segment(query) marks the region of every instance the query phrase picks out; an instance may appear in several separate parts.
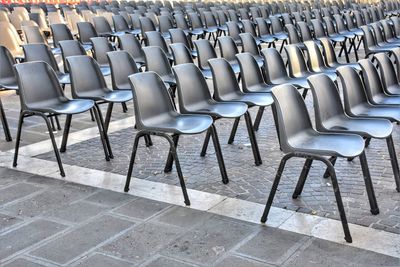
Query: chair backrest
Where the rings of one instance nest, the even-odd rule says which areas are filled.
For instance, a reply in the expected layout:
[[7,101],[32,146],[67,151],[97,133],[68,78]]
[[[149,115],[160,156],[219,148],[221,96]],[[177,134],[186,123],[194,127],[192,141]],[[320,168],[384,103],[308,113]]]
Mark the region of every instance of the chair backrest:
[[312,127],[311,121],[304,100],[296,88],[293,85],[287,84],[277,86],[272,89],[272,94],[276,111],[276,119],[278,128],[280,145],[281,148],[284,153],[293,152],[293,146],[291,145],[292,139],[296,139],[300,137],[303,132],[309,132]]
[[4,85],[9,84],[13,84],[16,82],[16,78],[13,67],[16,62],[15,61],[12,55],[8,49],[4,46],[0,46],[0,88]]
[[143,50],[145,56],[146,68],[147,71],[153,71],[160,75],[161,76],[167,75],[171,75],[172,74],[172,70],[168,59],[164,52],[160,47],[154,46],[147,46],[149,47],[144,47]]
[[283,21],[284,25],[293,24],[293,21],[290,14],[286,13],[282,13],[284,14],[281,14]]
[[374,22],[376,23],[371,23],[370,25],[372,28],[374,32],[375,39],[378,44],[381,43],[385,42],[385,37],[384,37],[382,32],[381,25],[379,22]]
[[285,26],[287,33],[288,31],[289,43],[292,44],[296,44],[301,43],[301,42],[298,31],[297,31],[296,27],[292,24],[286,24]]
[[228,13],[230,21],[237,22],[239,22],[239,18],[235,10],[231,9],[227,11],[229,12]]
[[227,15],[226,15],[225,11],[221,10],[217,10],[217,13],[219,25],[223,26],[224,24],[225,26],[228,21]]
[[171,20],[170,16],[164,15],[160,15],[158,19],[159,19],[159,29],[161,33],[167,33],[169,30],[174,28],[173,24]]
[[63,40],[65,41],[60,41],[59,44],[61,50],[63,61],[64,64],[63,64],[65,72],[69,72],[68,70],[68,66],[66,60],[67,57],[72,56],[82,55],[86,55],[86,52],[82,45],[76,40]]
[[300,48],[296,45],[294,44],[290,44],[292,45],[287,45],[284,47],[287,55],[288,61],[289,72],[290,76],[295,77],[301,77],[305,75],[309,72],[306,61],[305,61],[303,53]]
[[227,60],[223,58],[215,58],[208,61],[212,72],[214,92],[214,98],[218,101],[224,100],[224,96],[234,93],[240,92],[240,88],[238,83],[234,72],[231,66]]
[[199,103],[212,101],[212,99],[207,83],[200,70],[195,64],[190,63],[186,64],[181,64],[173,67],[173,71],[176,78],[177,84],[177,88],[179,103],[179,109],[181,113],[190,113],[190,106]]
[[71,32],[66,25],[62,23],[57,23],[59,24],[51,24],[50,27],[52,32],[53,40],[54,45],[58,47],[58,42],[64,40],[73,40],[73,37]]
[[300,34],[303,42],[311,40],[313,40],[311,32],[308,26],[305,22],[298,22],[296,23],[300,31]]
[[107,53],[108,60],[111,68],[111,72],[112,86],[114,90],[121,89],[126,89],[130,88],[128,76],[139,72],[139,71],[133,58],[127,51],[113,51]]
[[284,32],[284,30],[282,24],[280,20],[277,16],[270,16],[271,26],[272,33],[276,34],[279,33]]
[[84,44],[87,44],[91,42],[89,38],[98,37],[98,35],[92,23],[88,22],[78,22],[77,25],[79,37],[79,41]]
[[334,17],[335,22],[337,31],[340,33],[346,31],[347,31],[344,21],[342,16],[338,14],[335,14]]
[[257,62],[253,56],[252,54],[244,52],[244,53],[237,54],[236,57],[239,63],[242,83],[242,90],[246,92],[249,92],[253,86],[256,86],[265,83],[263,77],[262,73],[259,67]]
[[195,45],[198,56],[197,58],[198,60],[198,66],[202,69],[209,69],[208,60],[213,58],[217,58],[217,55],[215,50],[211,43],[207,40],[203,39],[204,40],[198,40],[194,41],[194,45]]
[[140,17],[139,20],[140,20],[140,24],[142,33],[143,36],[147,36],[145,35],[147,32],[156,31],[156,27],[151,19],[147,17]]
[[328,38],[327,38],[324,37],[319,39],[323,47],[323,51],[327,64],[330,65],[338,62],[335,52],[334,48],[331,42]]
[[189,26],[184,15],[182,14],[175,14],[174,17],[176,24],[177,28],[183,29],[184,30],[188,30],[189,28]]
[[254,37],[249,33],[242,33],[239,35],[242,43],[242,48],[243,48],[242,52],[247,52],[253,55],[257,56],[261,55],[260,54],[259,48]]
[[135,29],[140,29],[140,15],[138,14],[128,14],[132,23],[132,28]]
[[395,38],[394,33],[393,35],[393,30],[392,28],[386,20],[381,20],[380,23],[382,27],[384,35],[386,40],[389,40]]
[[237,23],[232,21],[227,21],[226,24],[228,31],[228,35],[234,39],[236,41],[240,39],[239,37],[240,33],[241,32],[239,27]]
[[0,38],[0,45],[7,47],[7,49],[11,52],[14,57],[18,55],[21,55],[23,49],[19,46],[23,44],[22,43],[18,33],[15,28],[11,23],[4,21],[0,21],[0,33],[1,31]]
[[222,36],[218,38],[218,42],[220,50],[221,50],[221,56],[227,60],[230,61],[236,61],[236,59],[235,55],[239,53],[238,49],[233,39],[229,36]]
[[50,65],[55,71],[59,71],[59,69],[55,58],[49,47],[45,44],[28,44],[23,46],[23,48],[25,56],[25,61],[29,62],[34,61],[43,61]]
[[48,44],[47,43],[47,41],[38,26],[22,26],[22,30],[24,35],[24,39],[27,44],[40,43]]
[[269,30],[268,26],[264,18],[258,17],[259,18],[255,18],[255,23],[256,21],[259,36],[271,35],[269,34],[271,34]]
[[175,28],[177,29],[170,29],[169,31],[171,38],[171,42],[174,43],[183,43],[187,48],[192,49],[193,47],[189,39],[183,30],[179,28]]
[[136,61],[140,61],[144,60],[144,54],[142,50],[142,47],[138,39],[132,34],[126,34],[122,35],[118,35],[118,42],[121,50],[123,50],[129,52],[135,60]]
[[110,25],[104,16],[97,16],[92,18],[93,22],[96,32],[100,35],[104,34],[108,34],[112,33],[112,29]]
[[352,14],[349,12],[345,12],[344,15],[346,22],[347,28],[350,30],[356,29],[356,26],[354,22]]
[[0,10],[0,21],[3,21],[10,22],[10,20],[8,16],[8,13],[4,10]]
[[264,64],[265,78],[267,83],[270,84],[274,84],[273,80],[280,79],[286,79],[288,76],[286,69],[285,64],[280,54],[276,49],[272,48],[268,48],[261,50],[261,53],[264,58]]
[[161,48],[164,52],[165,53],[169,53],[168,47],[165,40],[162,36],[160,32],[156,31],[148,31],[150,32],[146,32],[146,38],[147,46],[157,46]]
[[174,43],[169,45],[174,59],[174,64],[177,65],[188,63],[193,63],[193,59],[191,53],[187,47],[187,46],[182,43]]
[[192,12],[188,14],[188,16],[190,20],[192,29],[199,29],[203,28],[203,24],[199,15],[197,14],[199,13],[197,13]]
[[318,71],[322,68],[326,67],[322,53],[316,42],[312,41],[308,41],[303,43],[305,44],[307,50],[308,58],[308,65],[310,69],[314,71]]
[[371,31],[371,29],[367,26],[362,26],[360,27],[363,32],[364,35],[362,39],[363,39],[364,48],[367,52],[370,47],[374,47],[377,46],[376,40],[374,36]]
[[93,56],[96,60],[98,64],[103,65],[108,65],[108,60],[106,54],[108,52],[114,51],[114,50],[111,44],[106,37],[93,37],[95,38],[90,38],[91,42],[92,42],[93,50],[94,51]]
[[326,37],[327,35],[323,26],[322,22],[316,19],[312,19],[311,22],[313,26],[314,32],[315,37],[317,38]]
[[397,78],[400,79],[400,48],[394,48],[396,49],[392,49],[392,52],[395,58],[396,67],[397,71]]
[[254,23],[250,20],[242,20],[243,26],[243,31],[249,33],[253,35],[251,36],[257,37],[256,29],[255,28]]
[[34,62],[30,62],[18,64],[15,65],[15,71],[17,78],[22,110],[34,110],[38,105],[42,108],[44,104],[52,105],[61,101],[66,101],[63,92],[56,75],[52,67],[43,61],[38,61]]
[[124,32],[129,30],[129,26],[125,18],[121,15],[113,15],[112,17],[114,28],[116,32]]
[[394,33],[396,36],[397,37],[399,38],[400,36],[400,19],[397,17],[391,17],[392,23],[393,23]]
[[87,96],[88,93],[99,91],[109,91],[106,82],[98,64],[95,59],[91,57],[86,55],[80,56],[71,56],[66,59],[70,73],[71,86],[71,90],[73,98],[81,98]]
[[336,34],[336,32],[335,27],[331,18],[329,17],[324,17],[323,19],[326,27],[326,31],[328,35],[332,35]]
[[166,119],[177,114],[173,105],[171,98],[165,85],[159,75],[154,72],[145,72],[141,73],[137,73],[128,77],[133,91],[133,95],[136,125],[138,130],[142,130],[148,125],[154,125],[147,122],[150,121],[154,121],[154,118],[161,119],[165,118]]
[[372,100],[376,95],[383,94],[384,92],[383,86],[378,71],[370,60],[366,59],[363,59],[358,62],[361,67],[362,71],[361,73],[364,85],[364,87],[368,97],[368,99]]

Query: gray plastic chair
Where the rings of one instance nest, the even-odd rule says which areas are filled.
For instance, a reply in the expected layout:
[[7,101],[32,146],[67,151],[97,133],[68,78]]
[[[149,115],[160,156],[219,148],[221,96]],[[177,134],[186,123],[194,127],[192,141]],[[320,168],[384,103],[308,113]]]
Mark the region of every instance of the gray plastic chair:
[[193,49],[193,45],[191,41],[191,40],[182,29],[176,28],[178,29],[170,29],[169,31],[171,39],[171,43],[182,43],[190,50],[193,57],[197,57],[197,52]]
[[218,44],[220,49],[221,55],[221,57],[227,60],[236,74],[240,73],[240,69],[239,65],[235,56],[239,53],[238,49],[233,39],[229,36],[220,36],[218,39]]
[[93,50],[93,56],[94,58],[106,74],[108,75],[110,72],[109,68],[110,68],[107,56],[106,57],[107,52],[109,52],[114,51],[114,47],[112,45],[106,37],[95,37],[90,39],[92,44]]
[[149,135],[154,135],[163,137],[169,142],[170,150],[168,159],[175,161],[175,164],[183,194],[185,204],[190,206],[190,201],[187,192],[176,149],[176,144],[180,135],[189,135],[198,134],[206,131],[213,125],[213,120],[209,115],[180,114],[176,111],[162,79],[155,72],[146,72],[144,73],[139,73],[129,76],[130,81],[134,97],[135,118],[138,131],[135,138],[124,191],[129,191],[129,187],[138,145],[140,138]]
[[237,23],[232,21],[228,21],[226,24],[228,33],[228,37],[229,36],[234,40],[237,45],[241,45],[242,44],[241,39],[239,36],[241,33],[241,31]]
[[[202,70],[203,74],[207,73],[211,74],[211,72],[210,68],[208,64],[208,60],[213,58],[217,58],[217,55],[215,50],[210,41],[206,40],[202,39],[204,40],[196,40],[193,42],[195,46],[197,53],[197,59],[199,68]],[[212,75],[205,75],[206,79],[212,77]]]
[[[56,24],[51,24],[50,26],[53,38],[53,43],[54,47],[59,47],[59,41],[66,40],[72,40],[74,39],[72,34],[68,27],[64,24],[62,23],[58,23]],[[91,50],[92,48],[90,44],[86,45],[87,44],[83,44],[83,48],[84,47],[86,51]]]
[[313,128],[311,122],[306,106],[303,99],[296,89],[291,85],[283,85],[275,87],[272,91],[274,101],[278,132],[280,145],[284,155],[281,161],[267,201],[265,209],[260,222],[266,222],[276,192],[287,161],[291,158],[296,157],[307,159],[300,175],[293,197],[296,198],[301,192],[305,183],[311,165],[314,160],[320,161],[326,164],[331,177],[331,181],[339,212],[346,241],[351,243],[352,239],[347,221],[334,166],[326,157],[355,157],[360,156],[365,159],[364,150],[364,141],[360,136],[351,134],[327,133],[320,133]]
[[[385,93],[389,95],[395,95],[400,96],[400,86],[398,78],[394,67],[390,58],[384,53],[378,53],[373,57],[377,60],[377,64],[384,89]],[[400,48],[393,49],[393,54],[395,58],[397,67],[400,67]]]
[[123,50],[129,52],[134,59],[137,64],[137,66],[139,69],[145,65],[144,53],[143,52],[142,47],[138,39],[132,34],[126,34],[118,36],[118,41],[120,50]]
[[15,65],[15,69],[18,81],[21,105],[21,111],[18,126],[13,165],[15,167],[17,166],[18,154],[21,136],[23,122],[25,117],[33,115],[42,117],[45,120],[53,147],[55,153],[61,176],[64,177],[65,173],[62,164],[61,159],[54,136],[52,128],[50,124],[49,117],[60,115],[67,115],[60,152],[64,152],[66,148],[69,131],[73,115],[92,110],[95,115],[103,147],[106,159],[109,160],[110,156],[110,152],[107,145],[108,139],[104,131],[104,126],[99,118],[99,111],[93,101],[80,99],[71,100],[66,98],[58,81],[57,76],[52,67],[44,61],[39,62],[31,62]]
[[167,57],[161,48],[157,46],[149,46],[143,48],[144,53],[145,57],[146,67],[146,71],[152,71],[156,73],[160,76],[163,81],[172,87],[176,87],[176,80],[174,76],[172,71],[171,66]]
[[320,38],[319,40],[323,48],[323,52],[325,59],[327,65],[332,68],[337,68],[341,66],[350,66],[358,70],[362,70],[358,63],[340,63],[337,59],[333,44],[331,42],[328,38]]
[[303,44],[305,44],[308,56],[308,65],[310,70],[314,72],[321,73],[323,73],[327,75],[334,81],[337,77],[336,72],[336,68],[329,67],[326,65],[320,49],[316,42],[312,41],[308,41]]
[[264,59],[263,58],[260,54],[259,46],[257,44],[253,36],[249,33],[242,33],[239,35],[242,43],[242,52],[246,53],[250,53],[256,60],[260,68],[261,67],[262,67],[264,63]]
[[149,46],[153,46],[160,47],[167,57],[172,63],[173,59],[173,58],[169,50],[165,40],[162,36],[158,31],[148,31],[150,32],[146,32],[146,45]]
[[92,24],[93,23],[87,22],[78,22],[77,25],[78,30],[78,34],[79,38],[78,39],[81,44],[86,45],[91,45],[91,41],[90,39],[94,37],[98,37],[96,30]]
[[169,45],[170,49],[171,49],[174,60],[174,65],[177,65],[189,63],[194,63],[193,60],[191,52],[189,50],[185,44],[181,43],[173,43]]
[[371,29],[367,26],[360,26],[361,30],[362,30],[364,35],[362,39],[363,39],[363,43],[365,52],[365,58],[368,58],[369,55],[379,53],[381,52],[392,53],[392,51],[396,46],[391,45],[389,46],[380,46],[378,45],[374,35],[372,34]]

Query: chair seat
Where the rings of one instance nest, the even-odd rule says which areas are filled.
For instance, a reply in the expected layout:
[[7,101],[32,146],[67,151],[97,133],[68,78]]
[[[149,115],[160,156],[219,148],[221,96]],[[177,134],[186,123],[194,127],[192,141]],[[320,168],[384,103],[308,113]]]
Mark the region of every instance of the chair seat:
[[382,119],[377,119],[351,118],[344,115],[338,115],[328,120],[323,122],[323,127],[329,131],[348,133],[352,133],[361,135],[365,137],[380,138],[378,139],[386,138],[391,135],[393,128],[392,124],[390,121]]
[[310,129],[310,130],[301,132],[294,136],[288,139],[288,143],[293,149],[293,151],[298,152],[315,154],[323,156],[327,156],[346,157],[346,158],[359,156],[363,152],[365,144],[363,139],[361,136],[350,134],[322,133],[320,133]]
[[[78,99],[74,99],[72,100],[66,100],[62,102],[54,103],[37,103],[37,105],[32,106],[32,109],[39,111],[44,112],[59,114],[77,114],[82,113],[94,107],[94,103],[92,100]],[[42,107],[40,106],[43,105]]]
[[344,36],[340,35],[330,35],[329,38],[331,41],[336,42],[344,42],[346,38]]
[[288,34],[281,32],[283,33],[276,33],[272,35],[275,39],[280,40],[284,40],[288,38]]
[[353,39],[357,36],[355,34],[349,31],[343,31],[345,32],[340,32],[339,34],[349,39]]
[[106,91],[99,89],[100,90],[95,90],[84,92],[79,93],[79,98],[89,99],[98,101],[101,100],[108,102],[119,103],[126,102],[132,100],[133,96],[132,95],[132,91],[130,90],[124,90]]
[[208,27],[204,29],[205,32],[210,33],[216,33],[218,31],[218,27],[216,26],[211,26],[213,27]]
[[393,121],[399,122],[400,120],[400,108],[396,107],[384,106],[373,106],[366,104],[361,104],[357,106],[352,108],[352,113],[356,116],[367,117],[384,118]]
[[81,46],[86,50],[84,51],[88,51],[92,50],[92,45],[84,44]]
[[221,31],[225,31],[223,32],[228,31],[228,29],[226,25],[221,25],[223,26],[218,26],[218,29]]
[[68,73],[56,72],[56,74],[60,84],[69,84],[71,83],[70,79],[70,75]]
[[362,30],[360,29],[351,29],[350,32],[351,32],[358,36],[363,36],[364,34]]
[[181,134],[194,134],[201,133],[205,131],[212,125],[213,121],[212,117],[207,115],[179,114],[161,114],[161,115],[147,119],[143,121],[145,131],[146,130],[160,132],[172,133]]
[[107,76],[111,75],[111,70],[109,66],[100,66],[100,70],[103,76]]
[[276,40],[273,36],[269,35],[264,35],[257,38],[258,39],[262,42],[265,43],[271,43],[275,41]]
[[252,92],[257,93],[255,92],[267,93],[271,92],[271,91],[273,87],[273,86],[268,85],[264,83],[265,84],[258,84],[251,86],[250,86],[246,89],[250,92]]
[[175,75],[169,74],[167,75],[160,75],[160,76],[163,81],[164,82],[170,85],[176,85],[176,80],[174,76]]
[[400,85],[398,84],[390,86],[386,89],[388,93],[395,95],[400,95]]
[[359,71],[361,71],[361,68],[359,64],[357,63],[343,63],[333,62],[335,63],[331,63],[330,62],[329,67],[336,69],[342,66],[349,66]]
[[374,102],[380,105],[398,105],[400,109],[400,96],[389,96],[382,94],[379,95],[375,95],[373,98]]
[[250,106],[268,106],[272,104],[273,104],[273,99],[271,94],[269,93],[244,93],[242,94],[232,94],[221,96],[223,99],[223,101],[238,101],[243,102],[249,105]]
[[0,91],[1,89],[10,90],[18,90],[18,84],[15,78],[11,77],[12,78],[5,78],[0,80]]
[[134,29],[129,32],[130,33],[134,35],[138,35],[141,34],[141,29]]
[[202,35],[204,34],[204,30],[202,29],[191,29],[193,30],[189,30],[189,34],[194,35]]
[[207,102],[203,101],[203,102],[198,103],[187,106],[184,108],[191,113],[203,114],[207,114],[217,118],[236,118],[242,116],[247,110],[247,104],[240,102]]

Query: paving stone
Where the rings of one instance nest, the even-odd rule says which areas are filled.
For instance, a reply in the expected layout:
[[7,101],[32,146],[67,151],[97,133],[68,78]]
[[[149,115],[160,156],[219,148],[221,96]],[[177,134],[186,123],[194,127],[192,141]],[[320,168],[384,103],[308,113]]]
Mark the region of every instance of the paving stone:
[[211,217],[212,215],[208,213],[188,208],[182,207],[174,207],[153,219],[154,220],[172,225],[179,226],[177,227],[191,228],[196,225]]
[[0,231],[2,231],[7,228],[18,223],[22,222],[22,220],[13,216],[11,216],[4,214],[0,213]]
[[150,267],[189,267],[196,266],[191,264],[175,260],[175,259],[168,258],[163,256],[161,256],[152,261],[147,264],[146,264],[143,266]]
[[65,226],[61,224],[45,220],[39,219],[21,227],[14,230],[6,233],[0,236],[0,261],[5,258],[15,253],[39,242],[65,229]]
[[101,206],[88,203],[81,201],[74,203],[49,212],[46,216],[57,218],[71,222],[76,223],[84,221],[94,216],[107,209],[107,208]]
[[364,250],[327,241],[319,239],[314,239],[308,247],[301,251],[298,251],[284,266],[297,266],[302,267],[306,266],[310,267],[315,266],[330,266],[334,267],[347,266],[396,266],[400,266],[400,259]]
[[150,217],[168,207],[171,207],[168,204],[161,202],[143,198],[139,198],[137,199],[132,201],[126,204],[114,211],[116,213],[135,218],[144,220]]
[[44,245],[29,254],[46,259],[61,264],[65,264],[94,247],[133,225],[134,223],[110,216],[102,216],[59,237]]
[[3,205],[18,199],[21,198],[25,197],[42,189],[44,188],[42,187],[31,184],[25,183],[19,183],[17,184],[11,185],[5,188],[1,189],[0,190],[0,205]]
[[22,258],[19,258],[3,266],[6,267],[43,267],[46,265],[43,265],[33,262],[30,261]]
[[12,170],[13,169],[3,168],[0,167],[0,186],[3,186],[12,183],[19,182],[31,176],[33,175],[28,173]]
[[111,207],[112,207],[118,206],[129,200],[134,199],[134,197],[130,195],[124,194],[119,193],[107,190],[102,190],[98,192],[89,197],[90,198],[84,199],[87,201],[96,203]]
[[131,230],[112,242],[100,248],[100,251],[116,256],[116,257],[126,259],[135,262],[141,262],[151,255],[154,254],[164,246],[174,240],[181,231],[180,229],[175,227],[147,222],[136,227]]
[[267,228],[263,229],[258,233],[250,240],[238,248],[237,252],[247,255],[254,258],[257,258],[265,262],[278,265],[282,263],[292,255],[309,237],[299,234],[274,228]]
[[273,266],[265,263],[259,262],[249,259],[237,256],[231,255],[229,255],[221,261],[216,264],[215,267],[232,267],[237,266],[256,267],[271,267]]
[[255,231],[254,227],[244,224],[237,223],[231,220],[226,220],[216,216],[189,231],[172,244],[163,250],[161,254],[174,257],[175,258],[180,258],[199,263],[200,264],[210,264],[220,257],[235,245],[245,238],[250,234]]
[[101,254],[97,253],[93,255],[82,261],[78,264],[77,263],[76,267],[124,267],[132,266],[132,264],[128,262],[117,259]]

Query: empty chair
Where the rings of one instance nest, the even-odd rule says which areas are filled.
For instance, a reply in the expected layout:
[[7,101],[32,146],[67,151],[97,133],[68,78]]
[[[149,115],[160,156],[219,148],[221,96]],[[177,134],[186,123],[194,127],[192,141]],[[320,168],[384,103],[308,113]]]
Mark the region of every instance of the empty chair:
[[177,65],[189,63],[193,63],[193,60],[192,55],[190,51],[185,44],[181,43],[173,43],[169,45],[174,59],[174,65]]
[[305,103],[301,96],[293,86],[289,85],[282,85],[274,88],[272,92],[274,100],[276,121],[279,134],[279,141],[281,149],[284,154],[280,164],[268,198],[261,222],[266,222],[271,206],[287,161],[291,158],[297,157],[306,159],[305,165],[299,179],[294,193],[292,198],[297,198],[301,193],[307,177],[309,168],[314,160],[321,161],[327,165],[331,177],[332,185],[341,220],[346,242],[352,243],[352,239],[348,225],[336,175],[334,168],[330,161],[324,157],[328,156],[343,157],[347,158],[360,156],[360,158],[363,163],[363,170],[367,168],[367,164],[364,152],[364,140],[358,135],[332,133],[320,133],[313,128],[311,122]]
[[282,52],[283,48],[284,45],[287,44],[289,35],[285,31],[280,20],[277,16],[270,16],[271,25],[271,29],[273,37],[278,40],[282,41],[280,52]]
[[97,16],[92,18],[94,27],[96,31],[99,36],[108,37],[110,37],[114,35],[114,33],[110,25],[104,16]]
[[178,29],[171,29],[169,30],[171,39],[171,43],[182,43],[190,50],[193,57],[197,57],[197,52],[193,49],[193,45],[190,38],[188,38],[188,37],[182,29],[176,28]]
[[130,53],[126,51],[114,51],[106,53],[110,64],[111,70],[112,90],[131,90],[128,76],[139,72],[138,67],[137,69],[136,63]]
[[343,15],[335,14],[334,17],[336,27],[338,34],[344,36],[349,40],[350,46],[348,50],[350,52],[352,48],[353,48],[355,55],[356,60],[358,61],[358,54],[356,44],[356,38],[358,35],[354,32],[352,32],[347,29],[342,16]]
[[288,43],[291,44],[295,44],[301,48],[301,49],[305,50],[305,48],[304,44],[301,39],[297,30],[296,26],[295,26],[292,24],[288,24],[286,25],[285,26],[286,30],[288,33]]
[[400,40],[398,37],[393,34],[393,30],[391,26],[392,25],[389,25],[388,21],[384,20],[382,20],[381,19],[380,24],[383,30],[385,40],[389,43],[399,44]]
[[361,30],[362,30],[364,35],[362,39],[363,39],[364,49],[366,59],[369,55],[373,54],[372,55],[377,53],[382,52],[392,53],[392,50],[396,47],[390,46],[378,46],[378,45],[375,38],[372,33],[370,28],[367,26],[361,26]]
[[258,47],[256,41],[254,38],[250,33],[241,33],[240,36],[242,44],[242,52],[246,52],[251,54],[255,59],[260,67],[262,67],[264,63],[263,62],[263,57],[260,55],[259,46]]
[[208,64],[208,60],[213,58],[217,58],[217,56],[216,52],[211,43],[207,40],[198,40],[194,41],[195,48],[196,46],[198,65],[199,67],[202,71],[206,78],[211,78],[211,72],[210,68]]
[[[267,23],[264,18],[258,17],[260,18],[255,18],[255,23],[257,24],[258,34],[261,38],[269,40],[271,38],[273,38],[275,42],[276,40],[276,39],[274,35],[271,35],[271,33],[269,29],[269,27]],[[273,43],[272,44],[275,48],[275,43]]]
[[149,46],[143,48],[144,53],[145,57],[146,67],[146,71],[152,71],[158,74],[164,82],[173,87],[177,86],[176,85],[176,80],[173,74],[169,60],[161,48],[156,46]]
[[91,45],[91,41],[90,38],[97,37],[98,37],[98,35],[92,23],[88,22],[79,22],[77,23],[78,35],[79,36],[78,38],[80,43],[84,45]]
[[140,34],[140,32],[136,31],[132,31],[129,27],[129,26],[125,18],[121,15],[113,15],[112,18],[115,32],[114,35],[121,35],[125,33],[128,33],[136,35]]
[[69,84],[70,82],[69,74],[61,72],[59,69],[57,62],[54,56],[49,47],[45,44],[28,44],[23,46],[23,49],[25,57],[25,61],[29,62],[34,61],[43,61],[47,63],[48,65],[52,67],[55,72],[58,79],[59,83],[65,85],[65,84]]
[[205,22],[205,26],[204,31],[209,34],[209,40],[211,36],[212,36],[216,44],[216,39],[219,35],[220,36],[223,31],[219,28],[212,12],[206,11],[204,13]]
[[237,45],[242,45],[240,35],[241,31],[237,23],[232,21],[229,21],[227,22],[226,23],[228,33],[228,37],[229,36],[234,40]]
[[156,27],[151,19],[147,17],[141,17],[139,18],[140,22],[141,32],[143,38],[147,38],[146,35],[147,32],[157,31]]
[[[50,26],[52,33],[53,39],[53,43],[55,47],[58,47],[59,45],[59,41],[66,40],[72,40],[74,39],[71,32],[65,24],[61,23],[57,24],[51,24]],[[90,50],[92,49],[91,45],[87,45],[83,44],[83,46],[85,49],[86,50]]]
[[257,35],[255,27],[252,21],[248,20],[242,20],[244,33],[245,32],[250,33],[256,40],[258,44],[263,43],[265,43],[269,45],[269,46],[274,45],[275,38],[274,38],[271,36],[266,36],[262,37]]
[[310,29],[308,25],[305,22],[301,21],[296,23],[300,31],[300,35],[303,42],[313,40],[312,34]]
[[192,36],[200,36],[204,35],[204,31],[201,29],[190,29],[190,28],[184,15],[182,14],[174,14],[174,18],[176,23],[176,27],[181,29],[186,33]]
[[339,63],[337,59],[335,51],[333,45],[329,39],[327,38],[321,38],[319,39],[323,47],[323,51],[326,63],[329,67],[333,68],[337,68],[341,66],[350,66],[358,70],[362,70],[361,69],[358,63]]
[[395,105],[400,108],[400,95],[396,96],[386,94],[383,88],[381,80],[378,71],[370,60],[366,59],[358,61],[362,69],[362,76],[367,97],[368,101],[372,104],[377,105]]
[[93,51],[93,56],[94,58],[102,69],[103,76],[104,75],[109,75],[110,73],[109,64],[107,56],[107,52],[115,51],[113,47],[106,37],[95,37],[90,39],[92,43]]
[[162,15],[160,16],[159,17],[159,30],[162,35],[165,39],[170,39],[170,34],[169,30],[174,28],[173,24],[171,20],[170,16]]
[[94,105],[93,101],[80,99],[70,100],[63,94],[63,90],[58,82],[57,76],[52,67],[43,61],[41,62],[31,62],[15,65],[15,69],[18,80],[19,90],[21,105],[21,111],[18,126],[13,165],[15,167],[17,166],[18,154],[23,122],[25,117],[34,115],[42,117],[45,121],[56,157],[61,176],[65,175],[60,156],[49,119],[49,117],[60,115],[66,115],[66,122],[61,145],[60,152],[64,152],[66,149],[67,142],[72,116],[92,109],[95,115],[105,154],[107,160],[109,160],[110,154],[107,145],[108,139],[103,129],[103,125],[98,115],[98,109]]
[[382,47],[398,47],[400,44],[400,40],[392,40],[391,44],[387,41],[383,33],[381,23],[379,22],[375,22],[370,25],[374,33],[374,36],[377,44]]
[[330,77],[333,81],[337,78],[336,74],[336,70],[337,69],[326,66],[321,52],[320,49],[317,44],[313,41],[308,41],[304,43],[306,47],[308,56],[308,65],[311,71],[316,72],[320,72],[325,74]]
[[48,44],[46,38],[38,26],[22,26],[22,30],[24,37],[24,39],[25,43],[30,44],[37,43]]
[[[198,37],[203,36],[205,37],[205,30],[203,26],[203,24],[198,13],[192,12],[188,13],[188,15],[191,26],[191,33],[198,32],[198,34],[196,34]],[[200,34],[201,33],[203,34]]]
[[[213,125],[213,119],[207,115],[186,114],[182,115],[176,111],[169,95],[161,78],[154,72],[132,74],[129,78],[135,96],[134,100],[135,118],[138,133],[136,134],[130,162],[124,191],[128,191],[137,149],[140,138],[150,135],[155,135],[163,137],[168,140],[170,147],[169,161],[174,161],[177,171],[184,198],[185,205],[190,205],[190,203],[176,150],[175,142],[178,142],[179,135],[198,134],[206,131]],[[169,162],[167,166],[173,166]]]
[[146,32],[146,42],[147,46],[155,46],[160,47],[168,58],[168,59],[172,61],[174,59],[169,51],[169,50],[165,40],[162,36],[158,31],[149,31],[151,32]]
[[[400,181],[399,168],[392,137],[392,132],[393,128],[390,121],[384,119],[360,118],[349,117],[345,112],[343,108],[338,89],[334,83],[325,75],[316,75],[309,78],[314,101],[314,109],[316,116],[316,130],[320,132],[327,132],[350,133],[361,135],[366,139],[386,139],[396,182],[396,187],[399,192],[400,190]],[[371,204],[371,212],[375,214],[379,211],[373,209],[374,205],[377,209],[376,201],[373,192],[372,184],[369,180],[365,180],[369,199]],[[330,160],[334,164],[337,158],[334,158]]]
[[[124,103],[132,99],[132,92],[127,90],[116,90],[114,91],[108,88],[99,66],[95,59],[89,56],[72,56],[67,58],[68,68],[70,72],[71,82],[71,90],[73,98],[78,99],[89,99],[95,101],[95,106],[104,103],[108,104],[107,112],[104,124],[104,131],[107,132],[111,117],[114,103]],[[110,158],[112,158],[111,148],[109,147]],[[102,116],[99,108],[99,114],[101,118]]]
[[66,63],[66,58],[70,56],[82,55],[86,55],[86,52],[80,43],[76,40],[62,40],[64,41],[60,41],[59,44],[63,60],[64,71],[67,73],[69,72],[67,68],[68,68],[67,61]]
[[239,53],[239,52],[235,43],[231,37],[227,36],[222,36],[218,38],[218,42],[221,53],[222,58],[224,58],[228,61],[232,68],[235,73],[236,74],[240,73],[240,69],[239,65],[235,56]]
[[[214,97],[217,101],[240,102],[246,103],[250,107],[257,106],[261,108],[265,108],[273,103],[271,94],[267,93],[245,93],[241,91],[232,68],[228,62],[222,58],[209,59],[209,62],[213,76]],[[254,157],[256,166],[262,164],[262,160],[259,151],[257,141],[255,136],[251,119],[248,112],[245,117]],[[238,117],[235,122],[228,142],[229,144],[233,143],[235,135],[240,119]]]
[[[382,81],[385,92],[390,95],[400,95],[400,87],[399,80],[392,62],[388,56],[383,53],[379,53],[375,55],[375,56]],[[398,70],[399,72],[400,64],[400,48],[395,48],[393,52]]]
[[[335,27],[331,18],[329,17],[324,17],[324,21],[326,29],[327,34],[328,36],[333,42],[340,43],[341,47],[341,52],[340,50],[339,56],[341,56],[342,52],[344,52],[346,59],[348,63],[350,62],[347,49],[346,42],[348,39],[352,45],[355,37],[356,36],[351,33],[345,33],[343,34],[337,33]],[[358,57],[357,53],[355,53],[356,57],[357,60],[359,58]]]
[[23,51],[21,47],[22,43],[22,42],[17,31],[14,26],[10,23],[6,21],[0,21],[0,45],[5,46],[10,52],[13,56],[15,58],[19,59],[23,59]]
[[140,43],[138,39],[132,34],[124,34],[126,35],[122,35],[118,36],[118,41],[120,50],[123,50],[129,52],[134,59],[139,69],[145,65],[144,53],[143,53],[141,44]]

